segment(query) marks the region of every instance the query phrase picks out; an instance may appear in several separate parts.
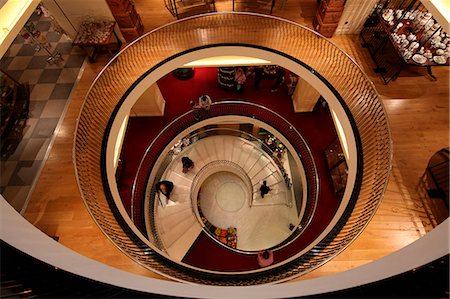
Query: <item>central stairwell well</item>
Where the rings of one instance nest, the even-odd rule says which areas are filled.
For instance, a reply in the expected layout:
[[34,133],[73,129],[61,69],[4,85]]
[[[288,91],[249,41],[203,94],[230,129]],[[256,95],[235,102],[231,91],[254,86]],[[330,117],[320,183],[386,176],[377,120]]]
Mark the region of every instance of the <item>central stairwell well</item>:
[[[176,280],[196,283],[220,285],[242,285],[261,284],[285,281],[306,273],[328,261],[347,247],[361,232],[373,216],[385,191],[390,172],[391,158],[390,134],[384,109],[372,84],[358,66],[344,52],[328,41],[309,30],[296,24],[267,16],[242,14],[219,14],[196,17],[166,26],[164,30],[153,31],[125,49],[100,74],[89,91],[78,120],[74,153],[80,189],[87,206],[98,224],[109,238],[124,252],[141,265]],[[242,51],[250,49],[264,52],[262,56],[275,61],[283,67],[288,67],[297,73],[301,73],[328,90],[325,100],[339,112],[340,120],[347,121],[355,137],[353,146],[356,150],[353,170],[352,185],[346,189],[348,204],[333,221],[331,230],[322,234],[319,243],[300,252],[291,253],[291,258],[285,263],[249,272],[224,274],[185,265],[171,259],[154,244],[147,240],[132,222],[121,205],[115,182],[113,159],[114,145],[117,140],[116,128],[120,127],[127,112],[136,100],[131,95],[138,82],[146,78],[145,83],[153,84],[153,72],[162,71],[161,62],[189,58],[190,52],[203,52],[196,47],[219,47],[226,52],[228,48],[223,43],[247,45],[238,48]],[[250,110],[250,106],[234,103],[227,106],[227,112],[239,115]],[[165,145],[175,138],[179,131],[169,131],[165,138],[157,142]],[[184,128],[196,121],[193,115],[180,119]],[[280,131],[293,138],[295,128],[289,126]],[[224,106],[210,107],[219,115],[224,115]],[[267,118],[269,113],[260,107],[261,113],[260,118]],[[184,34],[188,32],[196,32],[201,25],[202,34]],[[308,182],[308,193],[314,185],[313,180]],[[305,170],[309,168],[308,161],[303,161]],[[225,26],[226,32],[219,30]],[[141,181],[135,186],[140,188]],[[219,23],[224,26],[212,26]],[[152,154],[159,155],[160,150]],[[251,37],[246,33],[252,31]],[[152,167],[151,161],[147,166]]]
[[[263,148],[264,143],[260,141],[253,143],[241,137],[229,135],[216,135],[218,131],[212,130],[213,135],[191,143],[174,157],[172,161],[162,175],[161,180],[167,180],[173,182],[175,187],[167,203],[160,200],[155,201],[154,212],[156,216],[156,225],[163,245],[171,257],[177,260],[181,260],[202,231],[204,226],[196,206],[201,205],[203,212],[207,219],[217,226],[224,226],[225,222],[229,226],[237,226],[239,240],[237,249],[255,251],[271,247],[280,243],[292,233],[289,228],[291,224],[297,226],[301,215],[298,214],[293,192],[290,183],[286,178],[286,169],[280,170],[277,165]],[[239,179],[234,185],[238,189],[228,188],[227,193],[222,195],[228,203],[234,200],[239,190],[245,190],[245,197],[236,211],[227,211],[217,206],[218,190],[222,187],[226,187],[228,182],[227,173],[235,173]],[[266,223],[261,226],[261,216],[265,209],[283,219],[281,226],[283,233],[276,235],[270,235],[277,223]],[[255,228],[264,233],[264,243],[269,245],[262,247],[252,243],[252,233],[255,237]],[[183,174],[181,159],[184,155],[195,161],[193,169]],[[263,198],[261,197],[259,188],[264,180],[272,190]],[[213,181],[209,180],[207,186],[205,183],[213,174],[221,174],[215,176]],[[243,135],[245,132],[228,131],[237,135]],[[298,194],[298,201],[301,206],[302,194]],[[194,135],[188,139],[193,141],[199,137]],[[204,201],[199,201],[200,194]],[[147,224],[147,231],[151,231]]]

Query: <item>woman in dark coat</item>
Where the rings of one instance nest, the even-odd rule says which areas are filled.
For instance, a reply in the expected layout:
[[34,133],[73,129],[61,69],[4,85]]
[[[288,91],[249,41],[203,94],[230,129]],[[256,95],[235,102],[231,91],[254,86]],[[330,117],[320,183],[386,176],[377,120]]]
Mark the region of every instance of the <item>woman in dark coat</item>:
[[159,192],[160,192],[165,195],[168,200],[170,197],[171,192],[173,191],[174,185],[172,182],[163,180],[165,181],[161,181],[156,184],[156,191]]

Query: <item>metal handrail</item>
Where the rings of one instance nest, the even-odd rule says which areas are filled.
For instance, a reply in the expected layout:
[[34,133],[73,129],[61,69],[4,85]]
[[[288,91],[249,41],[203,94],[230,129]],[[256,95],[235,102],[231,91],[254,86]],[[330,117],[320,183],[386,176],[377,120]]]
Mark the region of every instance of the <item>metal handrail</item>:
[[[392,156],[390,132],[385,110],[372,83],[357,64],[337,46],[309,29],[283,19],[253,14],[232,13],[228,14],[211,14],[179,20],[149,33],[122,50],[101,72],[91,87],[81,110],[76,131],[74,153],[76,173],[81,193],[91,215],[107,236],[122,250],[140,264],[173,279],[198,283],[222,285],[243,285],[267,283],[286,280],[307,273],[323,264],[343,250],[359,235],[375,213],[385,191],[390,173]],[[210,273],[206,275],[197,269],[190,269],[166,259],[139,238],[136,228],[128,227],[111,203],[111,195],[108,186],[104,185],[105,153],[106,141],[113,119],[130,90],[135,86],[136,82],[155,70],[160,64],[180,55],[200,48],[221,46],[228,44],[255,47],[287,57],[308,69],[328,87],[339,100],[349,119],[356,135],[357,148],[362,152],[357,162],[358,176],[348,207],[333,230],[306,253],[294,259],[285,265],[246,274],[223,275]],[[197,28],[202,28],[201,35]]]

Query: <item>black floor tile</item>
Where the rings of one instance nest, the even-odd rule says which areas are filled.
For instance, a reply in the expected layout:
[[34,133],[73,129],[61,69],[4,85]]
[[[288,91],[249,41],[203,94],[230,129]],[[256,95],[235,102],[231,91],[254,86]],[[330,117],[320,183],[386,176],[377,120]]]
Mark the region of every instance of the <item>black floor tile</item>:
[[67,60],[66,64],[65,65],[66,68],[80,68],[82,65],[85,59],[85,57],[81,56],[75,56],[71,55]]
[[19,161],[13,174],[9,182],[9,186],[28,186],[32,184],[39,170],[42,161],[38,160],[36,161]]
[[33,13],[29,19],[29,21],[38,21],[43,17],[37,14],[38,13]]
[[49,31],[50,27],[51,27],[51,23],[49,21],[45,20],[41,20],[37,22],[36,27],[39,31],[43,32],[45,31]]
[[17,54],[17,56],[32,56],[34,55],[36,51],[34,46],[30,44],[24,44],[20,49]]
[[3,148],[3,150],[1,160],[4,161],[19,161],[22,154],[27,145],[29,139],[24,138],[20,140],[18,139],[12,139],[12,138],[5,141],[5,145],[7,142],[8,146],[8,149],[6,154]]
[[25,41],[25,39],[20,35],[18,35],[13,42],[13,44],[23,44]]
[[22,70],[8,70],[5,72],[17,81],[19,81],[24,71]]
[[50,99],[68,99],[74,85],[73,83],[59,83],[58,85],[57,83],[52,93],[49,98]]
[[4,70],[8,70],[7,69],[9,65],[13,59],[15,57],[3,57],[0,61],[0,68]]
[[38,83],[56,83],[61,73],[62,69],[45,69],[42,73],[38,81]]
[[61,38],[61,34],[58,34],[60,33],[53,31],[49,31],[51,32],[48,32],[46,36],[49,43],[50,42],[58,42]]
[[28,69],[44,69],[47,63],[47,56],[34,56],[28,65]]
[[56,51],[60,53],[61,54],[70,54],[72,50],[72,46],[73,47],[71,42],[64,42],[62,43],[58,43],[56,47]]

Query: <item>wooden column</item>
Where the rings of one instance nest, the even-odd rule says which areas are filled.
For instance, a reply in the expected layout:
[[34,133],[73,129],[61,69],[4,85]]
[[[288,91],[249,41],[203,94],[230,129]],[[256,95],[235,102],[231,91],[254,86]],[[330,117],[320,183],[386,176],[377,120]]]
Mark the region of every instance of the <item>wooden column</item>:
[[321,0],[319,8],[313,21],[313,25],[314,29],[326,37],[332,37],[338,26],[339,22],[344,10],[345,0]]
[[320,97],[320,93],[305,80],[300,78],[292,95],[292,99],[295,112],[308,112],[312,111],[317,101]]
[[118,25],[123,36],[127,42],[134,40],[142,34],[144,30],[141,19],[139,15],[136,11],[134,3],[132,0],[106,0],[107,3]]
[[130,116],[160,116],[164,115],[165,101],[163,97],[157,84],[155,83],[148,88],[140,97],[131,109]]

